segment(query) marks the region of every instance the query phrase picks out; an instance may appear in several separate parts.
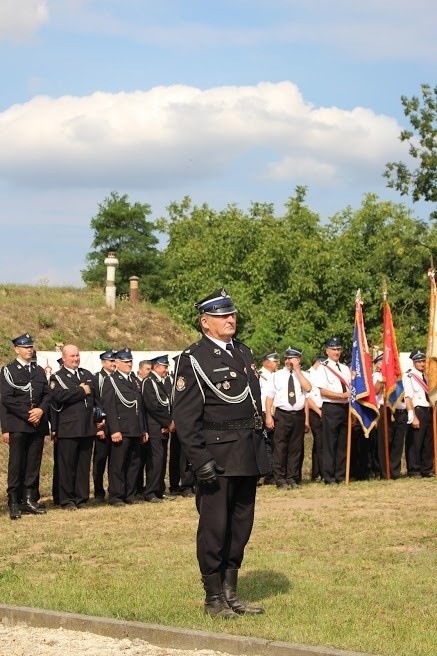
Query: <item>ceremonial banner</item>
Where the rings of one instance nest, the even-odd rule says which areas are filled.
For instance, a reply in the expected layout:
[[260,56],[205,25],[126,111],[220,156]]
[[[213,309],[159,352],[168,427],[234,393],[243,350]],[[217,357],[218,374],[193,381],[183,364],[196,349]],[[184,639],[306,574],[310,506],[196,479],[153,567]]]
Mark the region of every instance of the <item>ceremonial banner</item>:
[[385,392],[386,404],[390,409],[393,414],[399,403],[404,397],[404,390],[402,380],[402,374],[392,318],[391,310],[388,302],[384,299],[383,312],[383,356],[381,372],[385,382]]
[[428,274],[431,283],[430,298],[429,321],[428,339],[426,355],[426,376],[429,389],[429,397],[431,405],[435,406],[437,399],[437,323],[436,300],[436,293],[435,273],[433,269],[429,269]]
[[361,425],[365,436],[368,437],[370,432],[377,422],[379,415],[378,407],[372,377],[372,365],[367,343],[365,332],[361,298],[357,294],[351,368],[352,370],[351,393],[351,412],[357,418]]

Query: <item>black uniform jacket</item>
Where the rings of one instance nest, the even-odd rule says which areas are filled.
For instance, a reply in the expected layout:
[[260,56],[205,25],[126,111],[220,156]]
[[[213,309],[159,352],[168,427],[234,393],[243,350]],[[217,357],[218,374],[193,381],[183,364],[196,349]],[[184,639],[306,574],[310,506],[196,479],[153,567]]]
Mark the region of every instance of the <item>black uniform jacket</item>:
[[[48,412],[51,400],[51,393],[43,367],[31,363],[31,373],[16,360],[6,365],[11,381],[3,366],[0,376],[0,387],[2,408],[0,414],[3,432],[42,432],[48,435]],[[28,413],[31,408],[39,408],[43,410],[44,414],[38,427],[34,427],[31,423],[27,421]],[[31,390],[25,392],[12,386],[11,384],[21,387],[25,386],[31,381]]]
[[143,379],[142,388],[143,397],[145,405],[150,438],[157,438],[168,439],[168,434],[162,434],[160,429],[168,427],[171,421],[170,410],[170,398],[171,394],[164,384],[160,380],[152,371],[147,378]]
[[[94,378],[91,372],[83,368],[78,368],[80,379],[65,368],[61,369],[50,377],[50,384],[55,402],[54,406],[58,412],[53,412],[56,416],[56,420],[52,425],[56,432],[58,438],[92,437],[96,435],[96,428],[93,411],[97,400]],[[87,396],[80,384],[85,383],[89,385],[92,393]]]
[[[147,423],[145,413],[144,404],[141,392],[141,384],[138,378],[132,374],[133,381],[127,380],[123,375],[116,371],[111,375],[105,378],[102,390],[102,400],[110,435],[120,432],[123,437],[139,437],[147,432]],[[124,399],[131,407],[127,407],[123,402]]]
[[[252,355],[249,349],[243,344],[234,340],[234,345],[240,351],[244,364],[221,348],[204,335],[201,340],[188,348],[181,354],[175,374],[172,413],[177,433],[187,457],[195,471],[204,463],[212,459],[225,469],[225,475],[234,476],[262,475],[267,473],[270,468],[263,431],[251,428],[214,430],[205,427],[205,424],[241,420],[249,423],[256,415],[261,416],[260,388]],[[251,393],[245,399],[235,403],[233,399],[246,392],[248,385]]]
[[[103,386],[105,380],[110,374],[103,368],[93,376],[94,380],[94,384],[96,392],[96,398],[102,409],[105,414],[107,414],[103,406],[102,396],[102,392]],[[105,435],[109,435],[109,431],[107,419],[105,417],[105,422],[103,428]]]

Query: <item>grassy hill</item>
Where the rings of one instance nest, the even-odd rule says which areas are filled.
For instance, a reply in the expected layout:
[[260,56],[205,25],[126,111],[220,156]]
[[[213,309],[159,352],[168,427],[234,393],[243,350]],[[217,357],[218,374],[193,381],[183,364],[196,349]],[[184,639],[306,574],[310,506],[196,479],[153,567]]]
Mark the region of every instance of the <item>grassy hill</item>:
[[35,338],[37,350],[55,350],[56,343],[74,343],[82,350],[104,350],[111,347],[118,348],[128,346],[134,350],[180,350],[196,338],[196,333],[186,326],[178,325],[163,311],[143,301],[133,304],[127,299],[117,300],[115,312],[106,308],[104,291],[67,287],[0,285],[0,359],[3,363],[12,356],[11,338],[28,331]]

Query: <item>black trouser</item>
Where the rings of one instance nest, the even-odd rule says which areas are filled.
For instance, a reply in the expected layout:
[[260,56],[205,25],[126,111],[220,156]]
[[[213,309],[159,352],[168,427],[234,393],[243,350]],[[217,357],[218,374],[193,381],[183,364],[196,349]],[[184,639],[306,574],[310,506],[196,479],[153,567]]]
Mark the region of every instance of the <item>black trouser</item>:
[[168,439],[156,438],[149,438],[147,445],[146,483],[144,494],[145,499],[155,496],[162,498],[165,491],[165,476],[167,460],[168,446]]
[[178,492],[180,487],[181,471],[180,467],[181,463],[181,445],[176,433],[171,433],[169,436],[169,441],[170,445],[169,450],[169,482],[170,492]]
[[199,521],[197,535],[197,556],[201,574],[208,575],[227,569],[239,569],[243,559],[245,547],[249,539],[253,525],[255,501],[257,482],[257,476],[242,476],[228,477],[220,476],[216,485],[212,489],[206,486],[198,485],[196,496],[196,503],[199,514]]
[[323,478],[326,483],[337,482],[341,482],[345,480],[346,462],[346,448],[349,404],[335,403],[323,403],[322,410],[323,442]]
[[370,472],[369,466],[370,460],[369,453],[371,445],[369,439],[365,437],[361,425],[357,419],[351,426],[351,443],[350,466],[350,477],[359,480],[368,480]]
[[408,433],[406,447],[407,453],[408,476],[428,476],[432,475],[433,467],[433,433],[432,408],[416,406],[415,412],[420,424],[419,428],[415,429],[410,424]]
[[272,461],[272,467],[276,485],[290,484],[293,479],[296,482],[300,482],[302,457],[304,446],[305,422],[305,413],[304,409],[297,411],[286,411],[276,408],[275,413],[275,432],[274,447]]
[[23,489],[37,491],[39,480],[39,475],[41,464],[44,442],[44,435],[39,432],[10,432],[9,443],[8,478],[8,483],[7,492],[8,496],[13,495],[20,501],[22,496]]
[[57,458],[58,464],[59,488],[59,500],[61,506],[72,505],[78,505],[87,502],[89,498],[90,478],[90,469],[93,443],[94,437],[76,437],[74,438],[58,438]]
[[105,435],[105,438],[102,440],[96,437],[94,440],[93,461],[93,473],[94,495],[96,497],[105,497],[104,480],[104,475],[107,464],[109,461],[111,445],[111,439],[109,435]]
[[309,411],[309,423],[313,438],[312,453],[312,460],[311,479],[314,480],[319,477],[323,477],[323,433],[322,420],[318,413],[311,409]]
[[[395,410],[394,416],[388,407],[386,410],[387,414],[388,439],[389,455],[390,477],[396,479],[400,477],[401,473],[401,462],[408,426],[407,422],[408,416],[407,410],[403,409]],[[381,477],[386,479],[386,465],[385,448],[383,408],[380,408],[381,414],[378,423],[378,443],[379,461],[381,469]]]
[[114,503],[135,497],[137,487],[138,473],[141,465],[140,454],[140,437],[123,437],[121,442],[112,442],[111,451],[108,468],[109,488],[109,503]]

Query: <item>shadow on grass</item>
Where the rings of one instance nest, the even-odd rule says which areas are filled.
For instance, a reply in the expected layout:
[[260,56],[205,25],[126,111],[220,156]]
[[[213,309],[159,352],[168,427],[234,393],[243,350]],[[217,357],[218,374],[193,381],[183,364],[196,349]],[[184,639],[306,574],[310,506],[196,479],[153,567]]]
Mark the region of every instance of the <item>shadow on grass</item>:
[[239,575],[239,584],[238,589],[239,595],[247,601],[252,602],[286,593],[290,590],[292,584],[287,576],[282,572],[278,572],[271,570],[261,570]]

